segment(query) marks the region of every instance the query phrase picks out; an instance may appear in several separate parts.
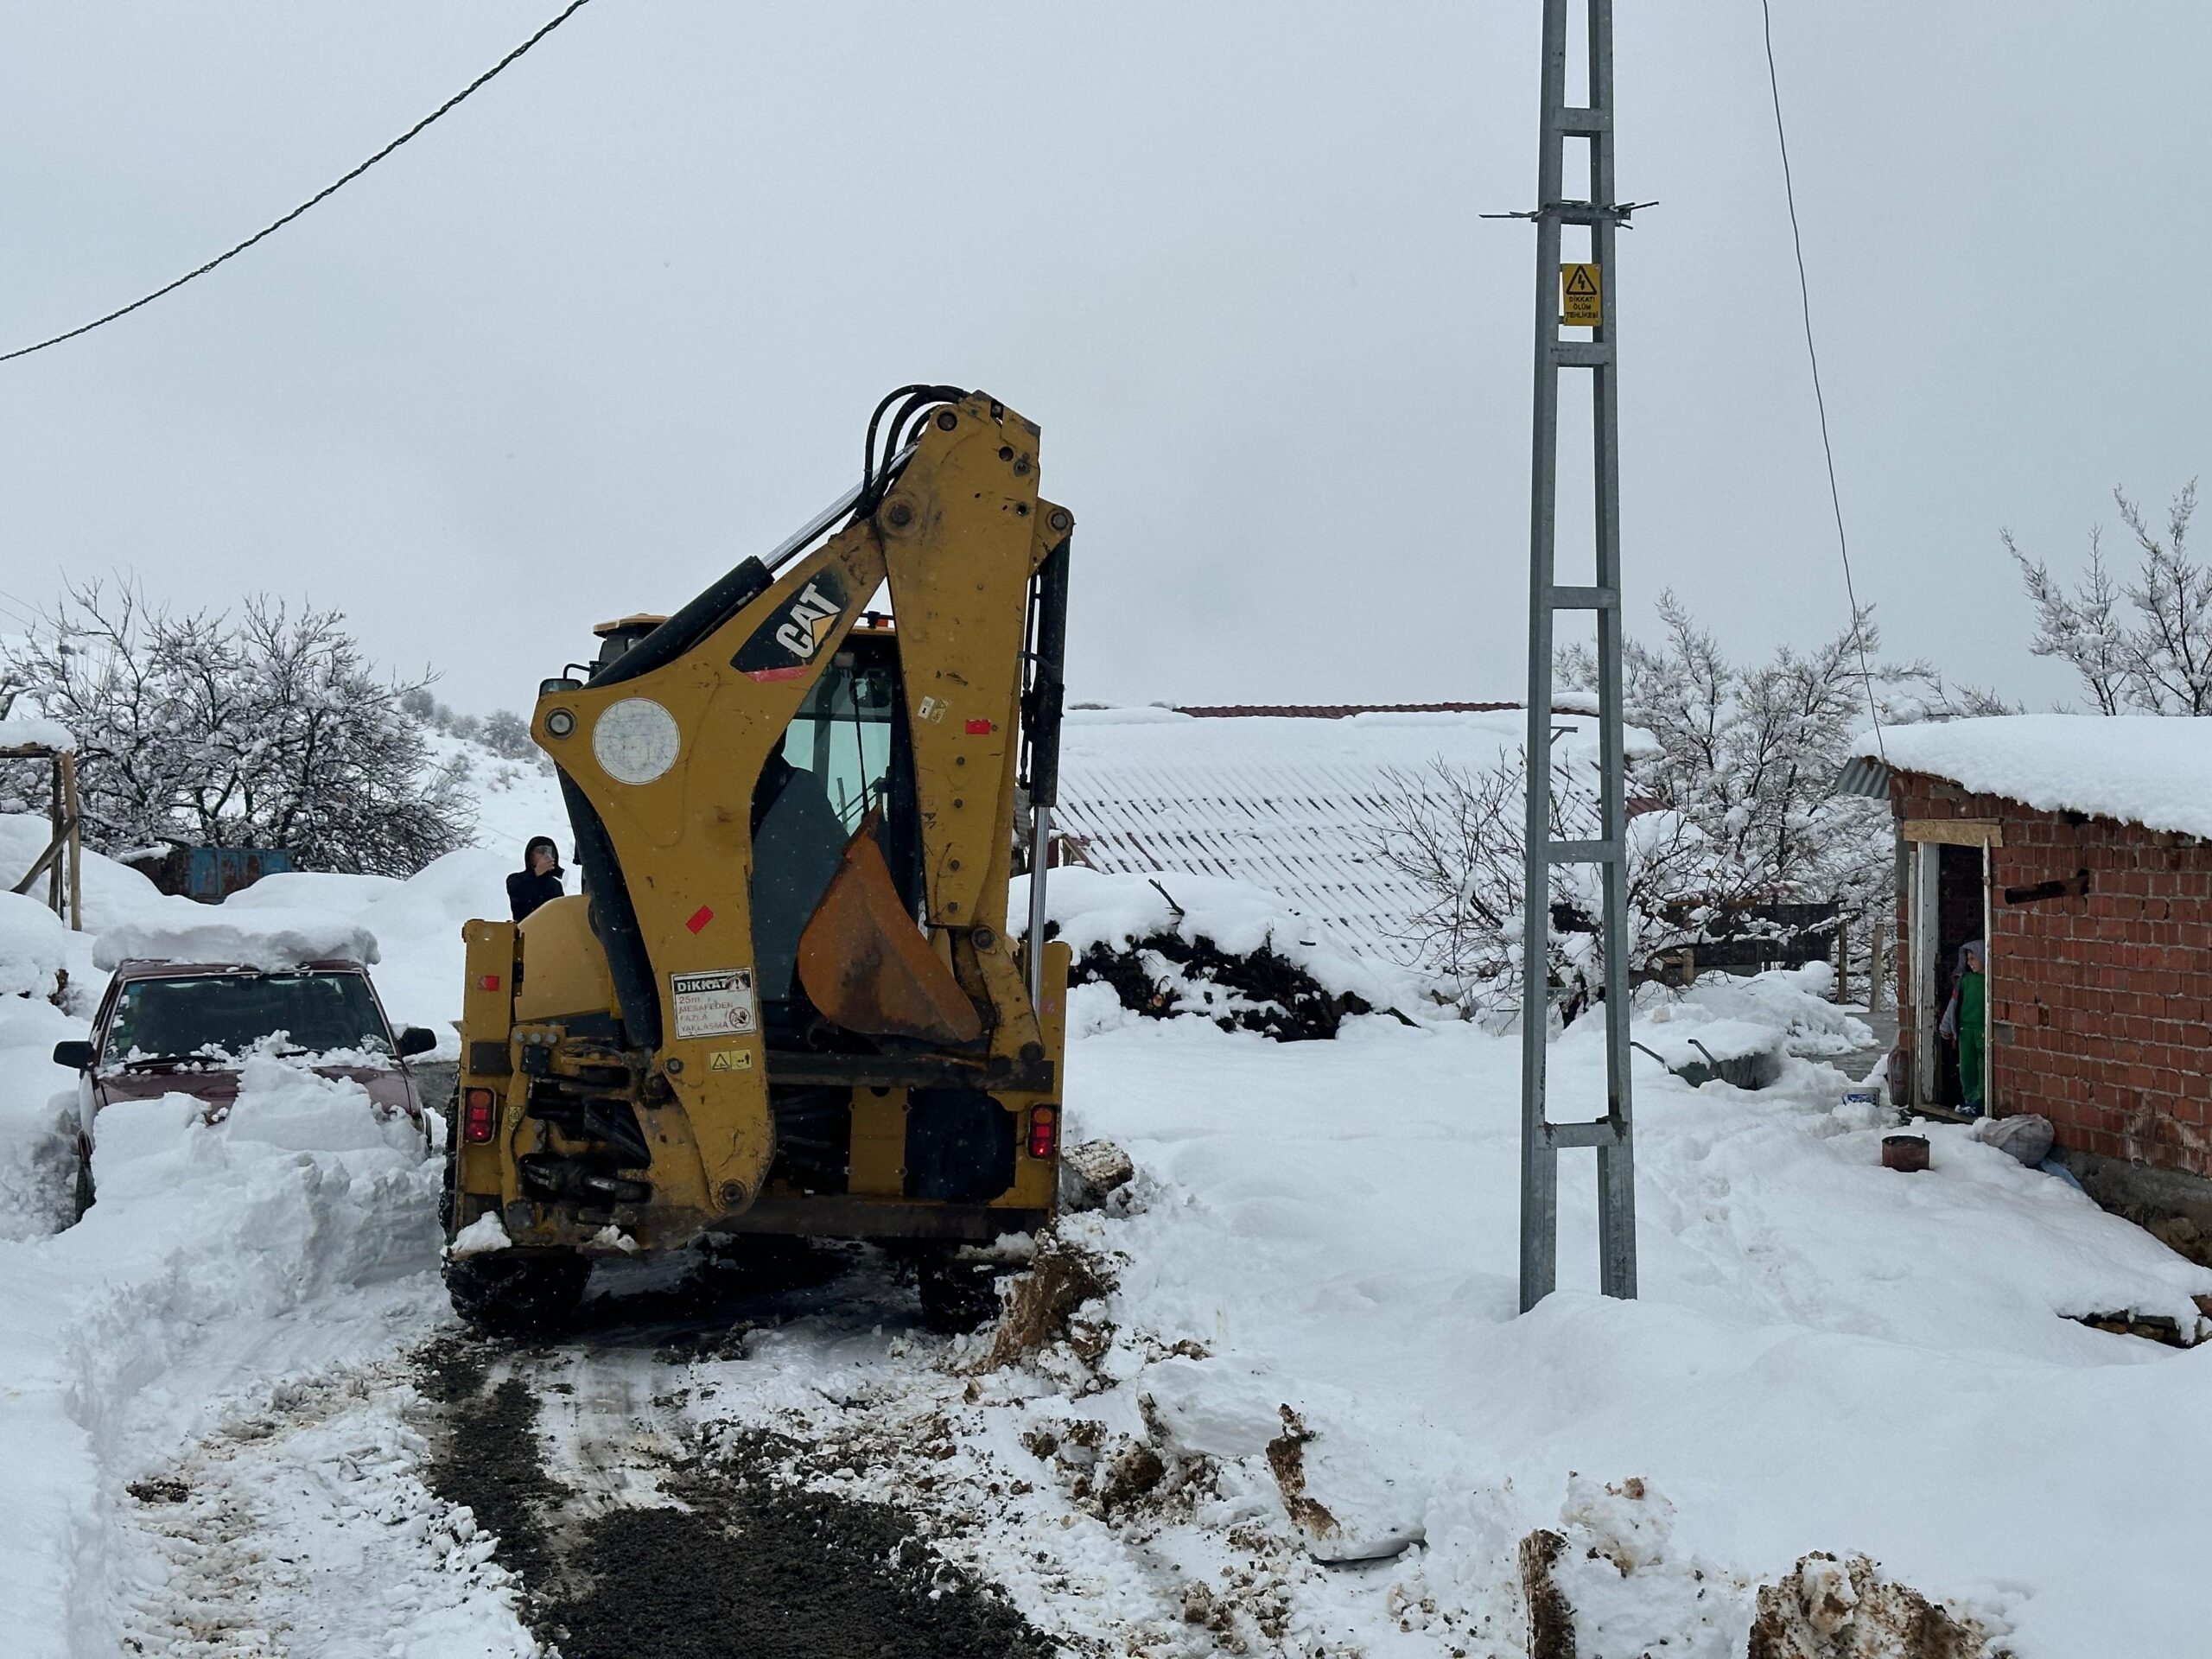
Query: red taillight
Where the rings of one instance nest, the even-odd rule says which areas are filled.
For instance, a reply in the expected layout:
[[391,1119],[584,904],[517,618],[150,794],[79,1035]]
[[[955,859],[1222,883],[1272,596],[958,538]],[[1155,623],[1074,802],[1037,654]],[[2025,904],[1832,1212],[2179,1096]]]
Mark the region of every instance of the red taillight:
[[500,987],[500,976],[496,975],[486,975],[481,976],[480,982],[480,988],[487,992],[496,992]]
[[462,1128],[465,1139],[471,1143],[482,1144],[492,1141],[496,1128],[498,1109],[494,1091],[488,1088],[473,1087],[464,1091]]
[[1052,1158],[1056,1153],[1058,1128],[1058,1108],[1049,1105],[1039,1105],[1032,1109],[1030,1113],[1027,1149],[1030,1158],[1041,1160]]

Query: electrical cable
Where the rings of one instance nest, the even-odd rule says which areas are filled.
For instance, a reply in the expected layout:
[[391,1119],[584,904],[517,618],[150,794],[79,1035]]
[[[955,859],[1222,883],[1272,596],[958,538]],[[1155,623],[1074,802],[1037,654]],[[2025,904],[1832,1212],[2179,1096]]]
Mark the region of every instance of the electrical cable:
[[298,218],[376,165],[463,102],[543,41],[589,2],[572,0],[563,10],[481,74],[404,132],[329,185],[247,238],[199,267],[134,301],[92,321],[37,342],[0,353],[0,364],[68,341],[128,315],[223,265]]
[[1809,291],[1787,146],[1771,34],[1770,0],[1761,0],[1765,53],[1801,296],[1801,309],[1847,597],[1853,614],[1853,632],[1878,751],[1886,766],[1886,753],[1878,709],[1873,689],[1851,564],[1810,313]]

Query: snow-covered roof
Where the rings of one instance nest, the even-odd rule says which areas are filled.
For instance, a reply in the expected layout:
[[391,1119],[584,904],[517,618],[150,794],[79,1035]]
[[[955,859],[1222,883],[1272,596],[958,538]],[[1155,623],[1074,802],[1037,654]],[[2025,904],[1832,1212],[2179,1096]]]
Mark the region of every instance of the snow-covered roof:
[[[1225,719],[1146,707],[1069,710],[1064,726],[1057,829],[1077,840],[1081,861],[1108,873],[1185,872],[1226,877],[1273,890],[1339,945],[1396,962],[1408,959],[1407,922],[1428,897],[1372,856],[1377,834],[1389,822],[1387,802],[1403,789],[1390,779],[1427,774],[1440,760],[1456,770],[1481,773],[1518,757],[1526,722],[1519,708],[1452,713],[1382,710],[1305,717],[1257,714]],[[1566,713],[1554,716],[1561,748],[1594,748],[1594,721]]]
[[1883,728],[1879,747],[1871,732],[1855,741],[1854,753],[1868,757],[1883,752],[1891,768],[1942,777],[1974,792],[2000,796],[2042,810],[2072,810],[2165,831],[2212,837],[2212,720],[2143,715],[2111,716],[2044,714],[1974,718]]

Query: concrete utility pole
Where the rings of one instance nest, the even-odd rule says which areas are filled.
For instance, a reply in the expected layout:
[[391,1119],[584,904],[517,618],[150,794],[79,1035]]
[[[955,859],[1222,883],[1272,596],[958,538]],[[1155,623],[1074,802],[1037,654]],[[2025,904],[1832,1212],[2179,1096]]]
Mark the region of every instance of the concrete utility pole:
[[[1568,0],[1544,0],[1537,231],[1527,767],[1520,1307],[1525,1313],[1555,1287],[1558,1151],[1564,1147],[1597,1149],[1601,1288],[1605,1294],[1633,1298],[1637,1286],[1630,1094],[1617,422],[1616,232],[1630,211],[1615,201],[1611,0],[1582,0],[1587,9],[1587,104],[1567,105]],[[1549,877],[1554,865],[1596,864],[1601,871],[1607,1101],[1604,1117],[1554,1123],[1548,1114]],[[1560,610],[1595,613],[1601,761],[1600,830],[1598,840],[1552,840],[1553,619]],[[1595,490],[1594,585],[1562,587],[1555,582],[1559,373],[1563,367],[1586,369],[1592,374]],[[1566,146],[1571,138],[1587,144],[1588,184],[1584,200],[1563,200]],[[1566,224],[1587,227],[1588,261],[1561,265],[1561,230]],[[1589,338],[1561,339],[1561,327],[1591,329]]]

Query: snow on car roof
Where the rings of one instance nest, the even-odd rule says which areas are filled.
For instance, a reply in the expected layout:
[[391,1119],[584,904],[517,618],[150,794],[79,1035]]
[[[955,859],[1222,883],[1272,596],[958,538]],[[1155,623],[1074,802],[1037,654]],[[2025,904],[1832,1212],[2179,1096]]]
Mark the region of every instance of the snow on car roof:
[[2070,810],[2171,832],[2212,837],[2212,720],[2160,716],[2040,714],[1973,718],[1883,728],[1878,747],[1871,731],[1854,741],[1854,754],[1885,757],[1891,768],[1940,776],[1974,792],[2000,796],[2042,810]]
[[335,959],[373,965],[380,957],[377,938],[369,929],[343,916],[317,911],[266,908],[235,912],[199,906],[180,899],[173,908],[139,916],[101,933],[94,946],[94,965],[111,969],[125,961],[152,959],[175,963],[217,963],[269,970]]

